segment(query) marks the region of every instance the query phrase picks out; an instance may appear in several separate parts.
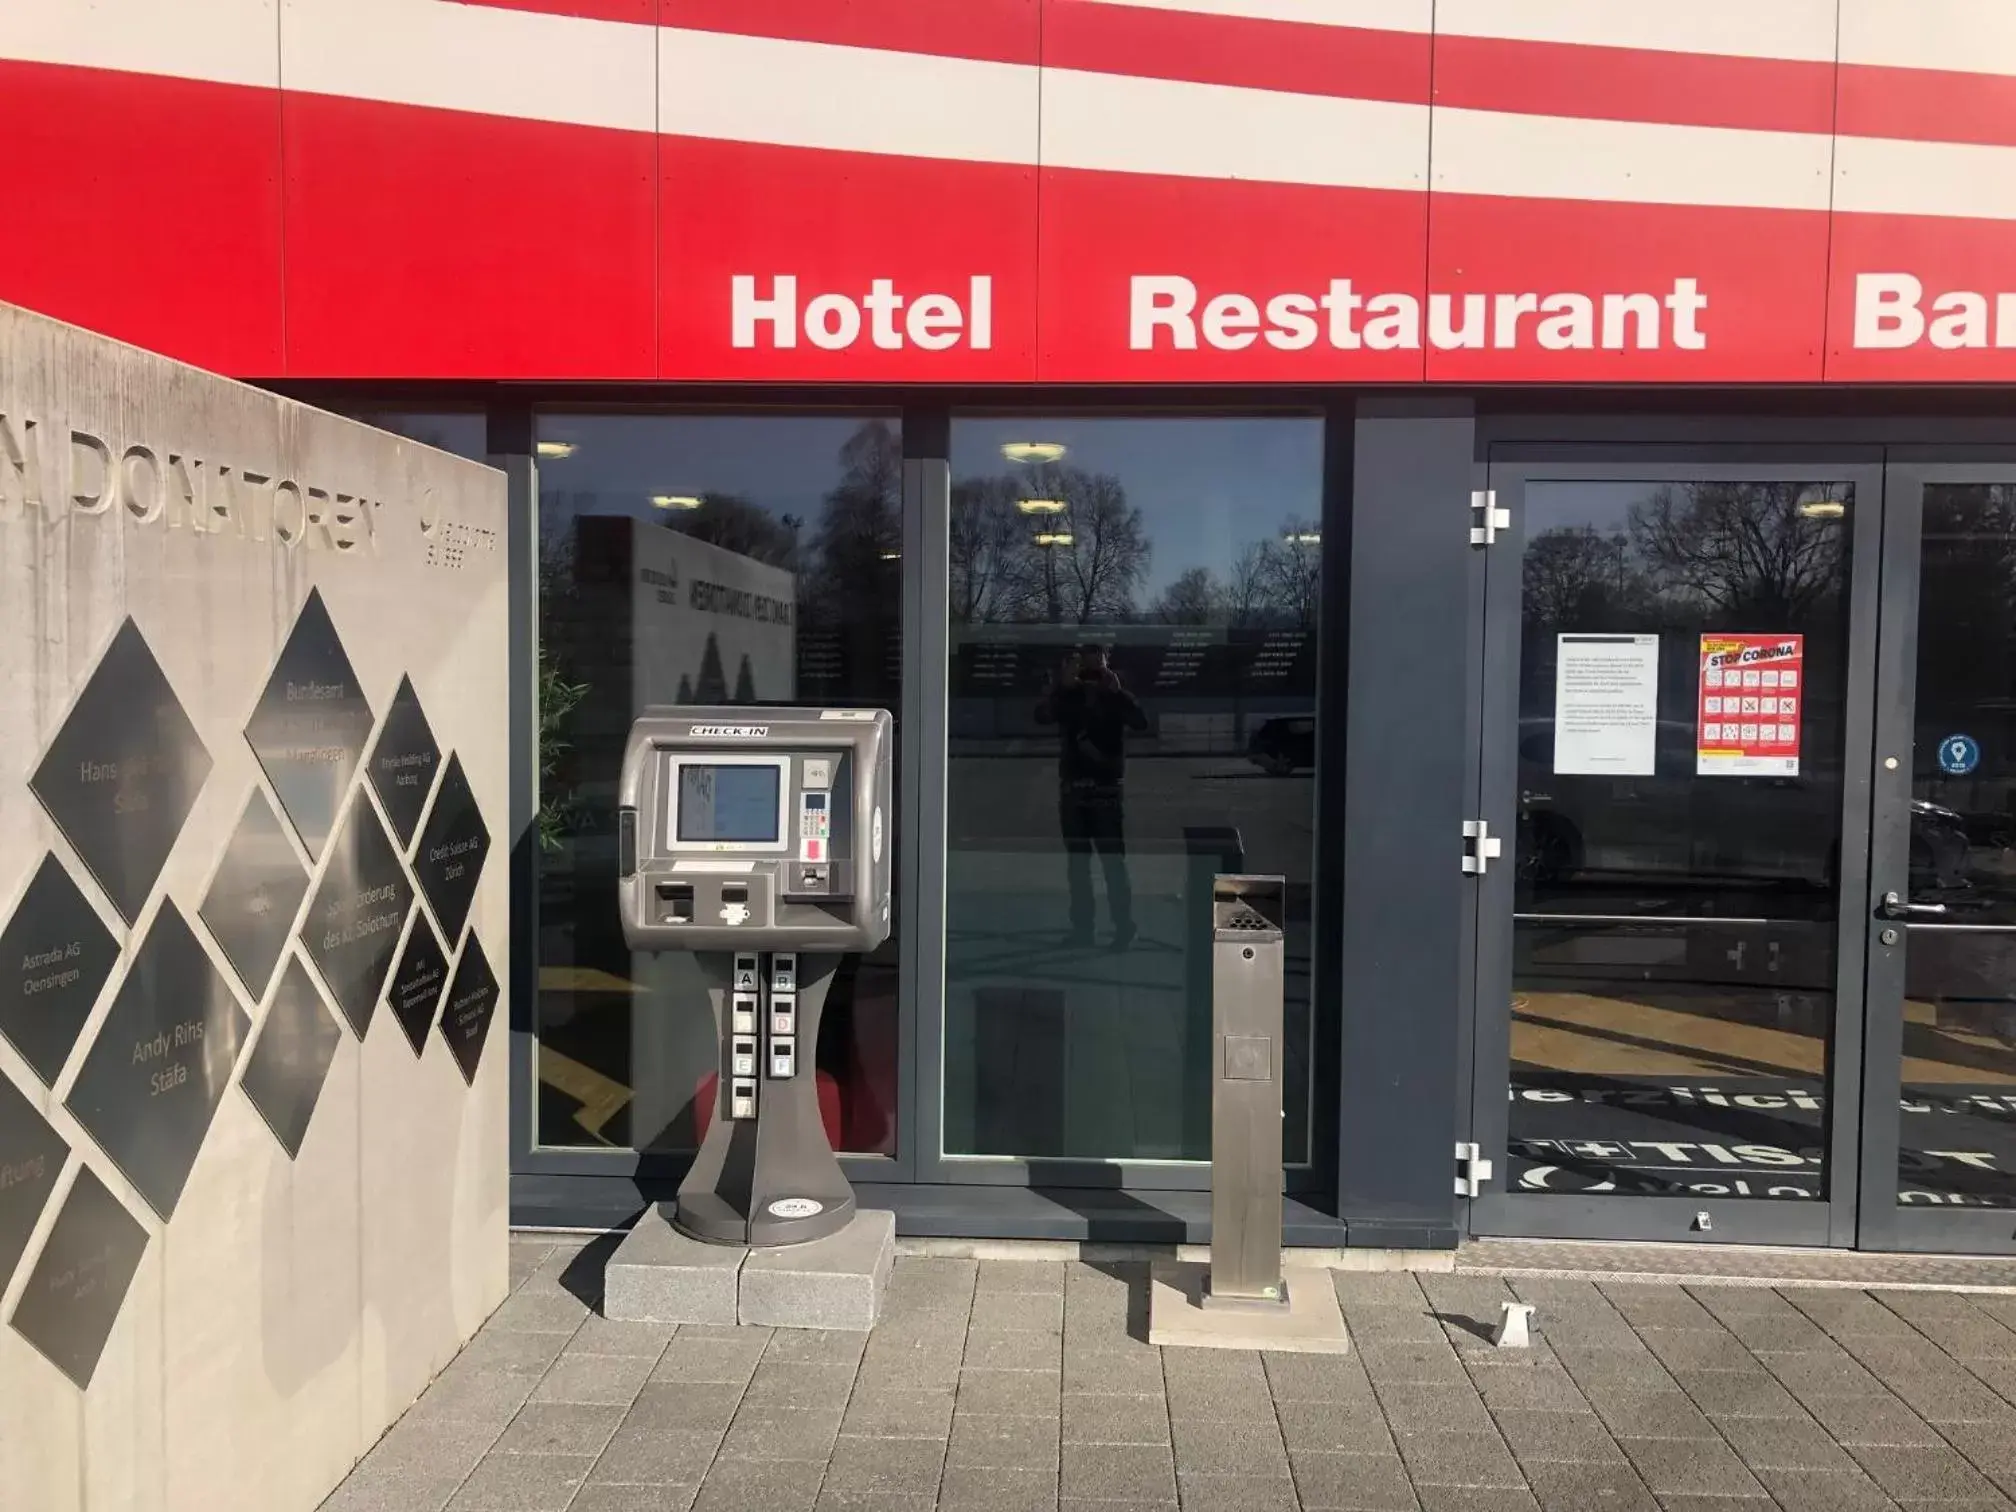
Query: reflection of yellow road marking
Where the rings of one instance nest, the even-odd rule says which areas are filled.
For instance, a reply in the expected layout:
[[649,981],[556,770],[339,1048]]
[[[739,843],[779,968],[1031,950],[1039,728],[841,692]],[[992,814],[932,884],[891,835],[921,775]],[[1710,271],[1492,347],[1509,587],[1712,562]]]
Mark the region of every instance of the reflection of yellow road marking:
[[[1825,1042],[1814,1036],[1628,1000],[1575,993],[1523,993],[1514,1013],[1587,1029],[1595,1033],[1514,1019],[1511,1028],[1512,1058],[1523,1065],[1593,1075],[1644,1076],[1773,1074],[1818,1077],[1825,1073]],[[2016,1083],[2016,1075],[1913,1056],[1903,1059],[1903,1081],[1914,1085]],[[1946,1030],[1946,1039],[1998,1047],[1991,1040]],[[1931,1013],[1912,1012],[1907,1004],[1907,1019],[1929,1028]],[[1599,1037],[1603,1033],[1626,1035],[1650,1044],[1626,1044]],[[1735,1005],[1728,999],[1702,998],[1703,1006]]]
[[[1825,1063],[1825,1044],[1810,1036],[1625,1000],[1574,993],[1536,993],[1525,996],[1523,1012],[1532,1016],[1653,1042],[1646,1045],[1624,1044],[1567,1029],[1515,1021],[1512,1026],[1513,1057],[1521,1063],[1597,1075],[1663,1076],[1713,1074],[1749,1074],[1820,1075]],[[1719,1000],[1703,998],[1704,1008]]]
[[[1906,1058],[1904,1075],[1907,1082],[1935,1086],[1949,1083],[2016,1084],[2016,1075],[1958,1062],[1952,1063]],[[1993,1034],[1955,1027],[1938,1028],[1937,1009],[1933,1003],[1906,999],[1904,1017],[1908,1024],[1932,1030],[1940,1039],[2007,1059],[2012,1049],[2006,1041]]]
[[556,1088],[581,1105],[573,1119],[584,1131],[605,1143],[611,1143],[602,1133],[603,1128],[633,1097],[631,1089],[543,1044],[540,1048],[539,1073],[541,1082]]
[[610,973],[590,967],[554,966],[540,968],[538,982],[540,991],[596,992],[634,994],[646,990],[638,984]]

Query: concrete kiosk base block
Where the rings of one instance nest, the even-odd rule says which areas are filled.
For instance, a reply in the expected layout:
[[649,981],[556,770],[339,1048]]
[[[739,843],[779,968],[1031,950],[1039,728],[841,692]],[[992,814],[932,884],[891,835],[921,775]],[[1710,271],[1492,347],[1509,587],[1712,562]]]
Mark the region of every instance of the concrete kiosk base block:
[[878,1320],[895,1256],[894,1213],[884,1210],[861,1211],[838,1233],[803,1244],[751,1250],[740,1272],[739,1321],[746,1325],[868,1332]]
[[659,1206],[648,1208],[611,1257],[604,1275],[604,1315],[614,1321],[735,1325],[738,1320],[738,1275],[749,1252],[745,1247],[703,1243],[676,1232]]
[[1285,1310],[1223,1306],[1206,1309],[1201,1302],[1210,1267],[1202,1263],[1158,1262],[1151,1267],[1149,1341],[1153,1346],[1201,1347],[1310,1353],[1347,1353],[1349,1340],[1331,1275],[1323,1269],[1292,1268],[1284,1271],[1289,1303]]
[[613,1321],[705,1324],[866,1331],[878,1320],[895,1254],[893,1213],[885,1211],[861,1211],[838,1233],[808,1243],[759,1249],[705,1243],[680,1234],[654,1205],[621,1242],[605,1270],[604,1314]]

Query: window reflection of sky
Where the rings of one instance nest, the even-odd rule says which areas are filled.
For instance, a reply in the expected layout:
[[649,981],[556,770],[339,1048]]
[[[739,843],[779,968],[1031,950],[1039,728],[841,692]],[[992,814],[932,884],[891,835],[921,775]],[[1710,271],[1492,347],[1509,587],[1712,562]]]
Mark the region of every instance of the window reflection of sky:
[[[962,417],[953,430],[952,469],[955,480],[1039,473],[1040,469],[1003,458],[1001,446],[1015,441],[1052,441],[1066,446],[1065,467],[1116,476],[1143,517],[1153,550],[1141,597],[1146,602],[1189,568],[1223,569],[1249,542],[1277,538],[1287,525],[1321,519],[1322,425],[1314,416],[1080,417]],[[538,440],[573,445],[572,454],[539,460],[541,492],[551,528],[577,509],[665,522],[653,495],[737,494],[772,514],[814,519],[840,475],[839,450],[873,416],[866,414],[581,414],[555,411],[539,416]],[[361,411],[358,418],[456,454],[480,460],[485,453],[485,420],[481,412]],[[1642,491],[1633,485],[1600,485],[1613,494],[1617,527]],[[891,412],[882,420],[900,434],[900,419]]]
[[[571,444],[577,449],[567,457],[539,459],[541,495],[568,509],[574,495],[593,495],[593,512],[662,520],[667,512],[652,506],[652,496],[738,495],[775,516],[789,514],[801,520],[814,518],[841,475],[840,451],[872,416],[862,415],[583,415],[554,412],[539,416],[538,440]],[[893,414],[883,420],[893,434],[900,434],[900,423]]]
[[1140,598],[1145,604],[1187,569],[1202,567],[1220,573],[1253,541],[1276,539],[1290,522],[1317,522],[1321,516],[1322,424],[1315,417],[990,417],[960,418],[953,428],[952,473],[955,481],[1040,472],[1002,457],[1001,446],[1015,442],[1059,442],[1068,447],[1062,466],[1118,477],[1130,504],[1139,508],[1153,549]]

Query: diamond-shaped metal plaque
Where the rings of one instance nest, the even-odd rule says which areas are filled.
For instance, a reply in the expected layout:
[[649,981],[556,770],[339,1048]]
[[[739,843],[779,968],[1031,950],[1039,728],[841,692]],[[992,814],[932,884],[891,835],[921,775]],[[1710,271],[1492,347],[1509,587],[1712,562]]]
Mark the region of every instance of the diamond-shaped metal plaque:
[[442,1033],[466,1081],[473,1084],[499,995],[499,988],[476,934],[472,931],[467,939],[452,982],[440,1025]]
[[136,624],[130,618],[122,624],[31,779],[31,788],[129,925],[137,919],[211,767],[212,760]]
[[457,755],[450,756],[415,858],[415,869],[421,886],[445,933],[452,939],[462,933],[490,845],[490,836]]
[[273,1002],[259,1030],[240,1085],[291,1159],[297,1157],[343,1033],[298,957],[290,956]]
[[57,1182],[68,1152],[64,1141],[36,1107],[5,1078],[0,1078],[0,1291],[4,1291]]
[[424,909],[415,911],[408,941],[387,990],[387,1001],[417,1055],[422,1056],[447,977],[447,959]]
[[439,750],[409,678],[402,679],[368,764],[369,777],[402,848],[410,844],[432,788],[439,763]]
[[354,1034],[361,1040],[367,1033],[413,899],[413,887],[373,805],[361,790],[351,805],[343,830],[335,841],[323,876],[316,888],[302,927],[302,940]]
[[249,1030],[249,1019],[172,900],[164,901],[137,952],[67,1098],[65,1105],[165,1222],[173,1213]]
[[220,945],[255,1002],[263,998],[310,880],[265,793],[255,789],[227,846],[222,862],[201,905],[200,916]]
[[46,1085],[54,1083],[118,957],[119,944],[55,856],[46,854],[9,922],[0,932],[0,1034],[14,1045]]
[[318,590],[311,591],[279,657],[244,735],[311,856],[320,857],[371,732],[374,717]]
[[89,1386],[148,1243],[148,1232],[88,1167],[78,1173],[11,1316],[11,1326],[81,1389]]

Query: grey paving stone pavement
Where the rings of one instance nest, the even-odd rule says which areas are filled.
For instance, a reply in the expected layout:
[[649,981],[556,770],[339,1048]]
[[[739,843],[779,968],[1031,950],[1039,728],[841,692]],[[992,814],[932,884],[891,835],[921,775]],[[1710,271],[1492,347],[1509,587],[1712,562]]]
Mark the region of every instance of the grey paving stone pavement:
[[[513,1240],[508,1301],[323,1505],[329,1512],[1284,1512],[2016,1512],[2016,1294],[1896,1288],[1909,1273],[1886,1261],[1878,1289],[1833,1281],[1776,1286],[1693,1273],[1651,1280],[1532,1274],[1338,1273],[1333,1279],[1355,1346],[1346,1357],[1151,1348],[1146,1342],[1145,1264],[900,1258],[882,1322],[873,1334],[615,1324],[599,1315],[601,1246],[525,1235]],[[1501,1352],[1487,1342],[1501,1303],[1535,1304],[1533,1348]]]

